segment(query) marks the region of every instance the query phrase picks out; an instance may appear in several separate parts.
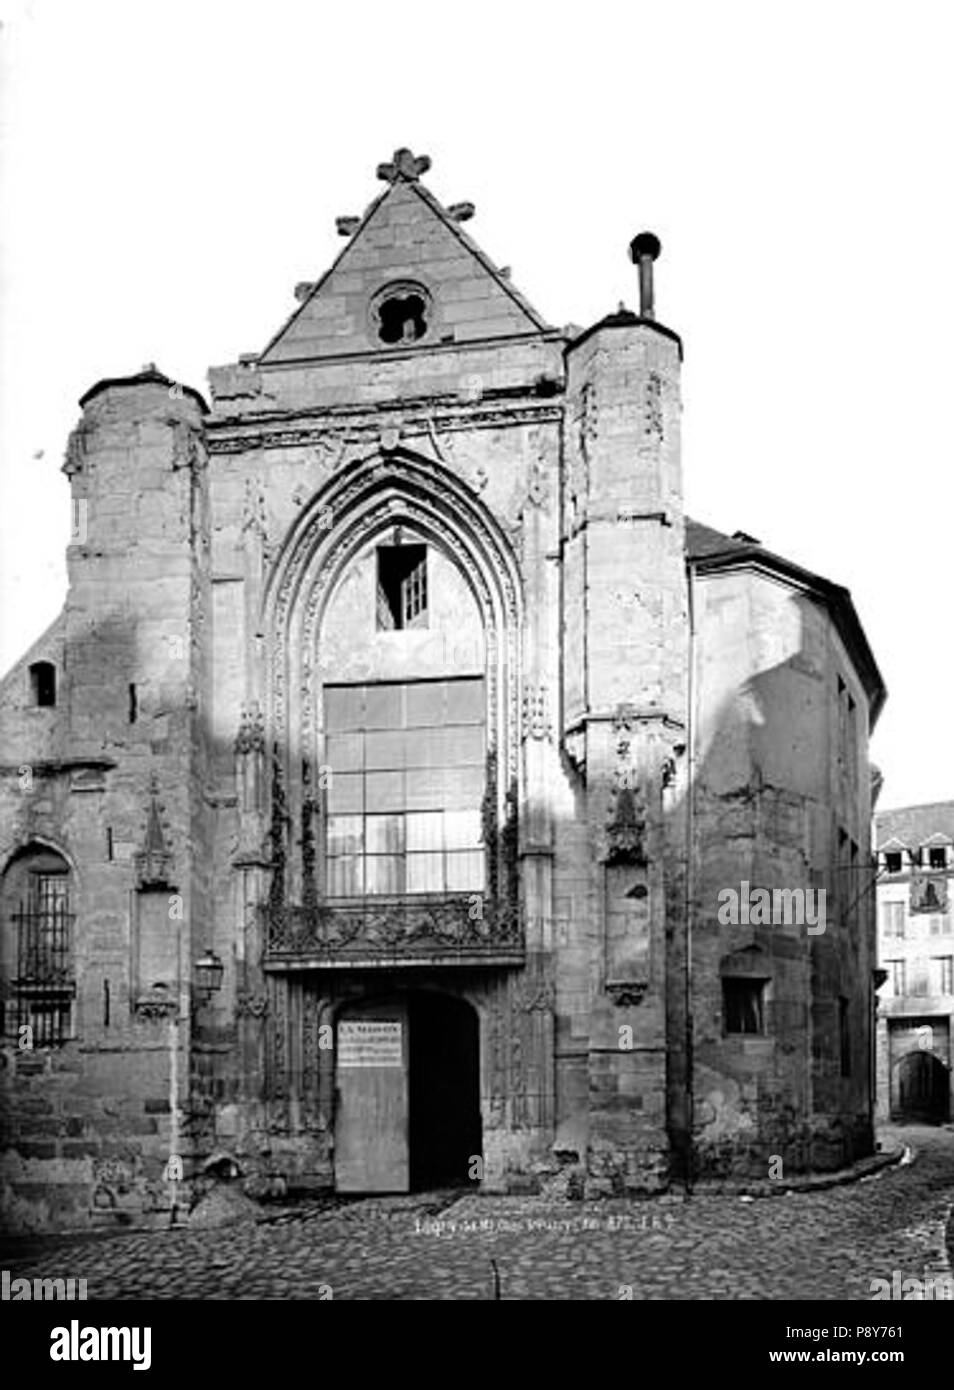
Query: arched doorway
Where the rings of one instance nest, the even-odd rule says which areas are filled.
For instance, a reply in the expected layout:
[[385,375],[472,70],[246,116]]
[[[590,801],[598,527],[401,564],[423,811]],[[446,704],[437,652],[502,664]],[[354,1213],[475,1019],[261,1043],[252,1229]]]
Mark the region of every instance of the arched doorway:
[[947,1069],[939,1059],[928,1051],[914,1051],[904,1057],[899,1064],[898,1094],[899,1098],[899,1119],[931,1123],[946,1123],[949,1115],[949,1078]]
[[410,997],[410,1178],[412,1191],[465,1182],[474,1157],[481,1155],[481,1129],[479,1095],[479,1026],[476,1011],[463,1000],[443,994],[423,992]]
[[462,999],[435,991],[412,990],[347,1004],[339,1011],[336,1029],[335,1183],[337,1191],[350,1193],[403,1192],[467,1182],[473,1159],[481,1154],[479,1063],[479,1025],[476,1011]]

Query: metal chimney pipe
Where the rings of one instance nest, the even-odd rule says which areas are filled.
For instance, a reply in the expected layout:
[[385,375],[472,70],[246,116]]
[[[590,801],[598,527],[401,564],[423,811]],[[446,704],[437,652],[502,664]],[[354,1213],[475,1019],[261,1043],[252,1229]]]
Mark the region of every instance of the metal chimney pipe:
[[661,250],[661,244],[657,236],[651,232],[646,231],[639,234],[631,241],[629,249],[630,259],[639,269],[640,301],[640,317],[651,320],[655,317],[654,310],[653,262],[658,258]]

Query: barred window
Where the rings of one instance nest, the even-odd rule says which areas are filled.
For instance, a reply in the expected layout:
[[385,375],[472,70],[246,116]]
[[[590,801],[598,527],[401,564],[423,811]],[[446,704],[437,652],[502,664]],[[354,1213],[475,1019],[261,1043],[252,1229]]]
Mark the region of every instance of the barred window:
[[325,757],[334,774],[327,795],[326,878],[329,897],[351,897],[482,891],[485,871],[481,813],[486,777],[484,682],[481,678],[325,687],[326,738]]
[[73,936],[74,920],[70,900],[70,875],[68,865],[54,852],[40,848],[17,859],[8,869],[3,886],[2,997],[3,1013],[1,1032],[19,1041],[26,1026],[33,1047],[59,1046],[70,1037],[75,986],[73,963]]

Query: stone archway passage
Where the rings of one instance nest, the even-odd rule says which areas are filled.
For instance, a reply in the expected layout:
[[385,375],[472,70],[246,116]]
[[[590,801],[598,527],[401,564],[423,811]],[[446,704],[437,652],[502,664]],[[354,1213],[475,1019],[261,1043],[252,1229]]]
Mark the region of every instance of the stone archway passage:
[[919,1121],[931,1123],[946,1123],[949,1117],[949,1076],[946,1068],[938,1058],[926,1050],[909,1053],[899,1064],[899,1118],[910,1121]]
[[409,1096],[410,1102],[410,1175],[412,1191],[461,1183],[473,1177],[473,1160],[481,1156],[481,1132],[479,1086],[479,1026],[476,1012],[468,1003],[444,994],[421,992],[409,997],[410,1042]]

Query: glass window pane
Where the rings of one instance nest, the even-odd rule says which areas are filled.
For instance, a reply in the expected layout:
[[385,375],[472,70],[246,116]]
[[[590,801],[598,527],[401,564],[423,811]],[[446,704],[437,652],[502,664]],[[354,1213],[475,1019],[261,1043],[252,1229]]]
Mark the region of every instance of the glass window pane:
[[368,769],[399,769],[405,767],[404,741],[406,736],[400,731],[376,731],[365,734],[365,764]]
[[363,722],[364,685],[351,686],[325,687],[324,696],[325,728],[329,731],[335,731],[360,728]]
[[440,769],[419,769],[409,768],[406,774],[406,804],[409,810],[427,810],[445,805],[444,775]]
[[363,748],[364,736],[359,733],[349,733],[347,734],[328,735],[325,740],[324,763],[331,768],[333,774],[360,770],[363,764]]
[[362,896],[364,891],[363,884],[363,870],[364,860],[357,856],[350,856],[339,858],[328,858],[327,863],[328,896]]
[[450,767],[465,765],[484,765],[483,729],[478,726],[458,726],[449,726],[441,731],[444,737],[445,756],[443,760]]
[[404,887],[403,860],[400,856],[375,855],[365,858],[365,881],[367,894],[396,895],[405,891]]
[[412,893],[438,892],[443,891],[443,856],[439,853],[412,853],[407,856],[407,892]]
[[463,808],[479,808],[483,799],[485,788],[485,767],[481,765],[472,767],[447,769],[444,774],[444,789],[443,804]]
[[435,745],[436,737],[441,731],[431,728],[409,730],[406,736],[406,766],[410,768],[428,768],[440,765],[442,760],[439,756],[435,756]]
[[366,809],[373,812],[402,811],[405,805],[405,775],[402,770],[395,772],[371,772],[367,774],[365,787]]
[[447,868],[447,890],[452,891],[481,891],[484,887],[484,856],[482,851],[459,851],[446,854]]
[[404,725],[402,708],[404,687],[399,684],[368,685],[366,696],[366,728],[378,730],[383,729],[399,729]]
[[407,847],[409,852],[430,850],[439,852],[443,847],[443,817],[440,811],[410,812],[407,817]]
[[402,853],[404,849],[404,815],[370,815],[365,818],[366,836],[366,850],[368,854],[381,854],[394,855]]
[[327,843],[329,856],[353,854],[361,852],[363,842],[362,831],[362,817],[353,815],[329,816]]
[[407,688],[407,727],[438,726],[443,722],[445,706],[445,683],[440,681],[411,683]]
[[450,680],[447,684],[447,722],[458,724],[483,724],[486,712],[484,686],[483,679]]
[[327,789],[327,806],[329,815],[343,816],[347,813],[359,813],[364,809],[362,791],[365,778],[359,773],[337,773],[332,770]]
[[467,810],[450,810],[445,812],[445,846],[451,850],[476,848],[481,842],[481,813],[475,809]]

